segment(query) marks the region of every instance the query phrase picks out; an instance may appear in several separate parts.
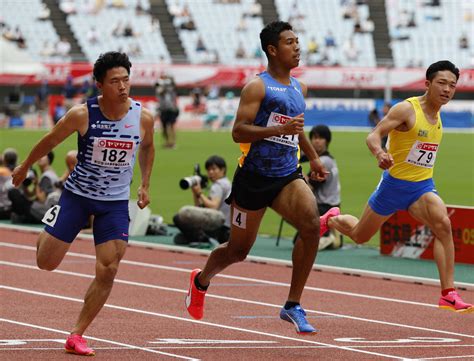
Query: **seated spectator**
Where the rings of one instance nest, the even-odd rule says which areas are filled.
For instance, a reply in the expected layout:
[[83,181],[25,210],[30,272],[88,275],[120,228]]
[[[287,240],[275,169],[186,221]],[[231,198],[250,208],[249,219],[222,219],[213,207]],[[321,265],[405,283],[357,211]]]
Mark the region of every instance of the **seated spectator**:
[[59,4],[59,7],[61,11],[68,15],[71,14],[75,14],[76,12],[76,4],[74,0],[61,0]]
[[16,150],[12,148],[7,148],[0,156],[0,219],[10,219],[11,211],[11,202],[8,196],[9,189],[13,188],[12,181],[11,183],[13,169],[16,167],[17,161],[18,156]]
[[252,17],[258,17],[262,15],[262,6],[257,0],[253,0],[255,1],[249,6],[248,11],[244,11],[243,15],[245,16]]
[[462,34],[460,38],[459,39],[459,48],[462,49],[468,49],[469,47],[469,40],[466,34]]
[[338,47],[337,46],[333,33],[330,31],[328,31],[328,32],[324,38],[325,42],[325,46],[328,48],[334,47]]
[[[9,190],[8,195],[12,203],[12,221],[19,223],[40,223],[44,215],[51,206],[59,200],[57,189],[59,178],[51,166],[54,159],[54,153],[50,152],[45,156],[39,159],[37,163],[41,171],[41,175],[39,181],[32,171],[20,188],[14,188]],[[32,183],[34,186],[34,195],[29,188]]]
[[355,44],[353,37],[351,37],[344,43],[343,48],[343,53],[347,61],[351,64],[357,62],[360,51]]
[[240,59],[245,59],[247,56],[245,48],[242,42],[239,42],[238,46],[235,52],[235,58]]
[[244,16],[245,15],[242,15],[237,26],[236,30],[239,31],[247,31],[248,29],[248,27],[246,19]]
[[126,37],[132,37],[136,35],[134,31],[130,22],[128,22],[125,26],[123,30],[123,36]]
[[37,19],[41,21],[49,20],[51,12],[47,5],[45,3],[41,3],[41,9],[39,12]]
[[61,37],[61,39],[56,43],[55,50],[56,54],[62,57],[68,57],[70,53],[71,47],[71,45],[69,41],[65,37]]
[[199,36],[196,43],[196,51],[199,52],[207,51],[207,49],[201,36]]
[[89,30],[86,35],[86,37],[89,42],[89,44],[93,45],[98,43],[100,35],[95,26],[92,26]]

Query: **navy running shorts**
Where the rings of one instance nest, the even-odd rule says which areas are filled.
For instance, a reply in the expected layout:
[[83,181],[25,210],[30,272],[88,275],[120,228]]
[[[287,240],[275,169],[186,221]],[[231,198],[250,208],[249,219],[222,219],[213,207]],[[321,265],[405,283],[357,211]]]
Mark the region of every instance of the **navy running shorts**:
[[417,182],[402,180],[393,177],[385,170],[376,189],[369,199],[368,203],[372,210],[378,214],[383,216],[387,216],[392,214],[399,210],[406,210],[424,194],[430,192],[437,193],[434,183],[432,178]]
[[269,177],[245,170],[238,166],[233,178],[231,195],[226,199],[226,203],[231,204],[232,200],[241,208],[249,210],[257,210],[271,206],[273,201],[284,187],[295,179],[304,179],[301,167],[298,168],[295,172],[283,177]]
[[42,221],[46,224],[45,231],[55,237],[67,243],[72,243],[80,231],[86,224],[90,216],[94,215],[93,226],[93,232],[95,245],[118,239],[128,241],[129,215],[128,204],[128,200],[105,201],[101,200],[96,200],[84,197],[64,189],[62,193],[58,204],[49,209]]

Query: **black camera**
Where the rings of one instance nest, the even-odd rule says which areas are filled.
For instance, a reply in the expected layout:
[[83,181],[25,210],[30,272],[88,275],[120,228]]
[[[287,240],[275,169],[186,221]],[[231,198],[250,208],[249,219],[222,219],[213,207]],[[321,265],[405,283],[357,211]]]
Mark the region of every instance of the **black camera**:
[[37,177],[37,174],[35,170],[33,169],[29,169],[27,173],[26,177],[24,180],[22,184],[25,187],[29,187],[34,181]]
[[201,174],[200,170],[200,166],[201,165],[197,164],[194,167],[194,174],[191,176],[185,177],[181,179],[179,183],[180,187],[184,190],[194,186],[198,184],[200,184],[201,188],[205,188],[207,186],[208,180],[207,176]]

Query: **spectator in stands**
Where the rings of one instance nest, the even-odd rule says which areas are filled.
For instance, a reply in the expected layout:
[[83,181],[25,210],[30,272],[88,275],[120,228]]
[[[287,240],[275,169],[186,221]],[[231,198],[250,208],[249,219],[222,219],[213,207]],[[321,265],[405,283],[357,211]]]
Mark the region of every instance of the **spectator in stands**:
[[245,16],[252,17],[260,17],[262,14],[262,7],[260,3],[256,0],[254,0],[254,2],[250,4],[248,10],[244,11],[243,15]]
[[330,48],[337,47],[337,45],[333,34],[332,31],[329,30],[324,38],[325,42],[325,44],[326,48]]
[[125,26],[124,27],[123,32],[123,36],[126,37],[132,37],[136,35],[130,22],[127,22]]
[[469,40],[466,34],[464,33],[460,36],[459,41],[459,48],[462,49],[468,49],[469,47]]
[[353,37],[349,37],[351,38],[347,39],[343,46],[342,50],[345,57],[349,64],[350,65],[352,65],[356,63],[358,59],[359,53],[360,55],[360,50],[356,45]]
[[126,7],[124,0],[111,0],[110,5],[110,6],[114,8],[118,8],[121,9]]
[[235,58],[240,59],[245,59],[247,56],[245,48],[242,42],[240,41],[236,49],[235,54]]
[[370,16],[369,17],[362,21],[362,31],[365,33],[371,33],[374,31],[375,27],[374,23]]
[[68,15],[71,14],[75,14],[76,12],[76,4],[74,0],[61,0],[59,6],[60,10],[64,12],[64,13]]
[[[316,151],[325,168],[328,170],[329,174],[325,180],[321,181],[312,180],[309,174],[305,177],[317,200],[318,210],[320,215],[324,215],[331,207],[339,207],[341,202],[341,189],[337,164],[333,156],[329,152],[328,148],[332,138],[332,134],[328,126],[324,125],[316,125],[311,130],[309,134],[310,141],[313,147]],[[318,250],[329,248],[333,249],[342,247],[340,234],[337,231],[329,230],[320,238]],[[309,161],[305,154],[301,158],[301,162]],[[298,233],[295,238],[296,241]]]
[[56,50],[53,42],[49,40],[45,40],[43,43],[43,45],[40,50],[40,55],[44,57],[51,57],[55,55],[56,55]]
[[147,13],[147,12],[143,6],[141,0],[137,0],[135,8],[135,13],[137,16],[142,15],[148,14]]
[[94,45],[98,43],[99,41],[100,36],[98,30],[97,32],[97,28],[95,26],[91,26],[89,30],[86,35],[86,37],[90,45]]
[[112,32],[112,36],[113,34],[116,38],[117,37],[123,36],[124,32],[124,26],[122,20],[118,20],[114,27],[113,26]]
[[16,166],[18,157],[16,150],[12,148],[6,148],[0,156],[0,219],[10,219],[11,211],[11,202],[8,196],[8,192],[13,186],[11,181],[12,177],[11,175],[13,170]]
[[183,206],[173,218],[173,222],[180,231],[174,238],[174,242],[179,245],[188,244],[217,244],[227,242],[230,234],[230,207],[225,201],[229,195],[231,190],[231,183],[226,174],[226,162],[222,157],[216,155],[209,157],[206,161],[205,166],[207,173],[207,177],[212,183],[208,196],[201,191],[205,184],[200,182],[193,184],[190,188],[193,194],[194,206]]
[[238,24],[236,30],[240,32],[243,31],[247,31],[248,29],[247,20],[246,22],[246,18],[243,13],[241,16]]
[[176,85],[173,77],[162,72],[160,79],[155,83],[155,92],[158,99],[158,111],[162,126],[162,133],[165,141],[164,148],[174,149],[176,146],[176,137],[175,126],[179,113],[179,109],[177,99],[178,98]]
[[127,53],[131,56],[134,57],[139,57],[142,55],[142,51],[139,43],[137,42],[132,42],[134,43],[130,43],[128,49]]
[[197,39],[196,46],[196,51],[198,52],[202,52],[207,51],[207,49],[201,36],[199,35]]
[[41,21],[49,20],[51,12],[47,5],[46,4],[42,2],[41,5],[41,9],[39,12],[37,19]]
[[55,49],[56,47],[56,54],[62,57],[69,57],[71,49],[71,45],[67,38],[63,36],[60,39],[56,44]]

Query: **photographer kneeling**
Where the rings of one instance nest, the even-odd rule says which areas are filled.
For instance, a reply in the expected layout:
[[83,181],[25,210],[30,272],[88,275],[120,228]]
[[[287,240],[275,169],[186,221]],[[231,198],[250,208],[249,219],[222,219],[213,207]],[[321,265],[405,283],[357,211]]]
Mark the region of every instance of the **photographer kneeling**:
[[[183,245],[188,244],[212,243],[215,240],[220,243],[224,243],[228,240],[230,232],[230,207],[224,200],[229,196],[231,189],[231,183],[226,176],[226,165],[225,161],[222,157],[214,155],[207,159],[205,166],[207,173],[207,177],[201,176],[199,173],[199,165],[196,166],[194,176],[182,179],[180,183],[181,188],[186,189],[190,187],[193,193],[194,206],[183,206],[173,218],[174,224],[181,232],[176,235],[174,239],[175,244]],[[212,183],[208,196],[202,193],[202,189],[206,186],[208,178]]]

